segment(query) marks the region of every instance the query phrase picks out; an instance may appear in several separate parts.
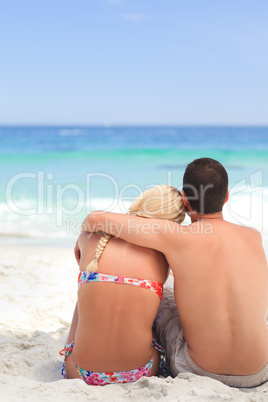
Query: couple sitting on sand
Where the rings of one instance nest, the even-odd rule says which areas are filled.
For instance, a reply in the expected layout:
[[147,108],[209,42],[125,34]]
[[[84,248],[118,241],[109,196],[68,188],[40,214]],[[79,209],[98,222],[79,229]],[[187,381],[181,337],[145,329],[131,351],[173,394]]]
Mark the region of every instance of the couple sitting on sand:
[[[158,375],[160,362],[159,352],[166,353],[166,361],[173,376],[183,372],[189,372],[216,379],[232,387],[255,387],[268,380],[268,334],[266,320],[268,301],[268,271],[261,236],[256,230],[240,226],[224,221],[221,208],[228,199],[228,178],[224,167],[214,159],[200,158],[188,165],[183,178],[183,194],[171,186],[158,186],[144,192],[133,202],[127,215],[102,212],[91,213],[85,220],[82,226],[84,230],[79,237],[74,251],[80,268],[78,280],[78,299],[66,346],[61,353],[66,357],[62,377],[79,378],[92,385],[133,382],[143,376]],[[185,212],[191,216],[190,226],[181,226]],[[169,266],[174,276],[169,275]]]

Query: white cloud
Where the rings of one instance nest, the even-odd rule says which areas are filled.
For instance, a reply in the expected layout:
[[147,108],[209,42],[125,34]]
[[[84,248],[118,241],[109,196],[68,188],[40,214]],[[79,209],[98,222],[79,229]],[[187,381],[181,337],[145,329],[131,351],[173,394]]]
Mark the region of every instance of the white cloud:
[[128,21],[134,23],[138,23],[143,22],[147,20],[149,20],[149,16],[147,15],[136,13],[126,13],[121,15],[118,17],[126,21]]

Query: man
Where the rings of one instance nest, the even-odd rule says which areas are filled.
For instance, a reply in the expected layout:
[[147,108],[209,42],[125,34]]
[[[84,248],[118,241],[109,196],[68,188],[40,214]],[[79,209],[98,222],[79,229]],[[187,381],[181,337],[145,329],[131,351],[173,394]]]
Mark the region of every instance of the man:
[[156,332],[167,353],[167,360],[174,375],[183,372],[190,372],[215,378],[230,386],[241,387],[251,387],[259,385],[268,380],[268,333],[266,321],[268,302],[268,270],[260,233],[253,229],[244,227],[227,222],[223,219],[222,208],[228,197],[228,178],[224,167],[218,162],[209,158],[200,158],[187,165],[183,180],[183,195],[185,208],[191,219],[190,226],[182,226],[175,223],[104,212],[94,212],[87,217],[82,226],[87,231],[104,231],[137,245],[155,249],[164,253],[174,275],[174,291],[177,310],[173,301],[173,292],[172,277],[168,281],[163,300],[156,319]]

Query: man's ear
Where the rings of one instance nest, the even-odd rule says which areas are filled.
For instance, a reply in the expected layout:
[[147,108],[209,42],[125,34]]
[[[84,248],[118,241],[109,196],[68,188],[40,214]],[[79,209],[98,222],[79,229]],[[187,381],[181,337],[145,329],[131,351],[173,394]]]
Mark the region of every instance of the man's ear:
[[182,191],[182,198],[183,204],[186,210],[187,211],[191,210],[191,207],[190,207],[188,199],[184,191]]
[[229,189],[227,192],[226,198],[224,204],[226,204],[229,199]]

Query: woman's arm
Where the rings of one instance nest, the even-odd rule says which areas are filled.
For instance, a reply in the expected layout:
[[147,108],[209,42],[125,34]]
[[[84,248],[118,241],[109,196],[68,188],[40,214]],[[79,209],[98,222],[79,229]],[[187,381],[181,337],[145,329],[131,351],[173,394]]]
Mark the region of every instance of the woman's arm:
[[78,318],[78,307],[77,302],[76,304],[73,315],[72,322],[70,327],[69,334],[67,340],[67,344],[71,343],[75,338],[76,328],[77,330]]
[[79,266],[81,257],[81,252],[78,240],[77,241],[74,248],[74,252],[75,258]]
[[75,258],[80,269],[81,271],[80,263],[82,258],[82,254],[83,244],[85,244],[85,242],[92,233],[89,233],[85,231],[84,231],[82,232],[81,232],[78,238],[74,248],[74,252]]
[[[71,343],[74,340],[78,322],[78,304],[76,303],[73,315],[72,322],[70,327],[69,334],[67,339],[67,343]],[[75,258],[79,266],[80,266],[80,261],[82,256],[81,249],[81,242],[83,245],[83,241],[90,235],[87,233],[81,233],[77,240],[74,248],[74,252]]]
[[145,218],[129,215],[114,213],[110,213],[103,211],[95,211],[88,215],[82,225],[82,230],[90,232],[100,232],[102,231],[139,246],[155,249],[165,254],[170,245],[174,242],[174,238],[177,238],[177,234],[182,232],[182,226],[174,222],[168,220]]

